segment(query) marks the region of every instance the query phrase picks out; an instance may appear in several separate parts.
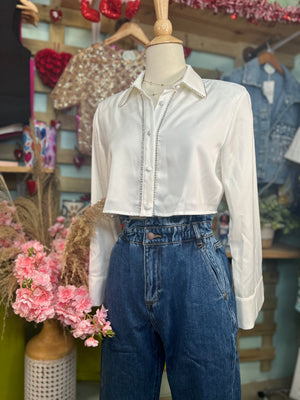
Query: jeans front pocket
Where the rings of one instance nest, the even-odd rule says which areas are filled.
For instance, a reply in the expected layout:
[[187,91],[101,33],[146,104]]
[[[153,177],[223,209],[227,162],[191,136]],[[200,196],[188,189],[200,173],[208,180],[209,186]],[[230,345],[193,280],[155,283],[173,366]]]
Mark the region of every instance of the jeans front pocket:
[[[213,235],[203,239],[204,245],[200,249],[206,266],[218,289],[223,297],[226,297],[231,286],[229,278],[227,268],[229,270],[228,261],[222,245],[220,241]],[[223,254],[221,253],[225,254],[225,259]]]

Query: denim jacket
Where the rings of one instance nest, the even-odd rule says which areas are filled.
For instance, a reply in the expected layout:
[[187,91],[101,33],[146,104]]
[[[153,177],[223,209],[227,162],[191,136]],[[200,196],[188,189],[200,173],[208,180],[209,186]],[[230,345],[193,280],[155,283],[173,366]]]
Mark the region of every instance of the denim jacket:
[[[259,65],[257,57],[241,67],[236,69],[229,75],[224,75],[221,79],[243,85],[248,91],[250,95],[252,104],[255,138],[255,142],[257,173],[258,184],[268,183],[283,184],[288,176],[292,163],[284,158],[284,156],[290,145],[300,123],[300,85],[288,69],[283,66],[284,76],[276,71],[272,74],[268,74],[265,70],[263,65]],[[263,82],[269,80],[275,80],[275,86],[273,104],[270,104],[263,91]]]

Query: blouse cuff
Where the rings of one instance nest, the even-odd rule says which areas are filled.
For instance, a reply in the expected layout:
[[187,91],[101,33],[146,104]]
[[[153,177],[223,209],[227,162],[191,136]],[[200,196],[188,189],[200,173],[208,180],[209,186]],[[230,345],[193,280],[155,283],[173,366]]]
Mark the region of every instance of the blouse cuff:
[[255,325],[255,321],[262,306],[264,301],[264,292],[263,281],[262,276],[260,280],[256,287],[253,295],[249,297],[245,298],[236,297],[237,313],[238,324],[239,328],[246,330],[252,329]]

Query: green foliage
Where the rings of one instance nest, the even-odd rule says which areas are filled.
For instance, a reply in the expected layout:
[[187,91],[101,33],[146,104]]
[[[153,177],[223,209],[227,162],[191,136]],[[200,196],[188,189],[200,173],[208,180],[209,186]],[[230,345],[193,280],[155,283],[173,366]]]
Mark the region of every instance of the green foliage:
[[259,199],[260,216],[261,226],[263,226],[269,222],[274,230],[281,229],[283,228],[283,233],[287,234],[296,229],[300,227],[300,222],[299,218],[292,214],[288,206],[284,204],[280,204],[276,195],[274,194],[267,197]]

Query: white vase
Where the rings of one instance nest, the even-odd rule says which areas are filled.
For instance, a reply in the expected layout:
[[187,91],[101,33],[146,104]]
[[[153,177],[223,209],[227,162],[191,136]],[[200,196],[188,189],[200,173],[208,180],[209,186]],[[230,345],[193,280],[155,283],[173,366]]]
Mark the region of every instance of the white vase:
[[27,343],[25,353],[25,400],[76,400],[76,351],[74,339],[69,333],[62,330],[60,324],[57,320],[46,320],[40,333],[35,336]]
[[262,248],[264,249],[272,247],[273,242],[274,238],[274,234],[275,232],[273,228],[272,227],[271,223],[268,223],[264,224],[261,230],[262,244]]

